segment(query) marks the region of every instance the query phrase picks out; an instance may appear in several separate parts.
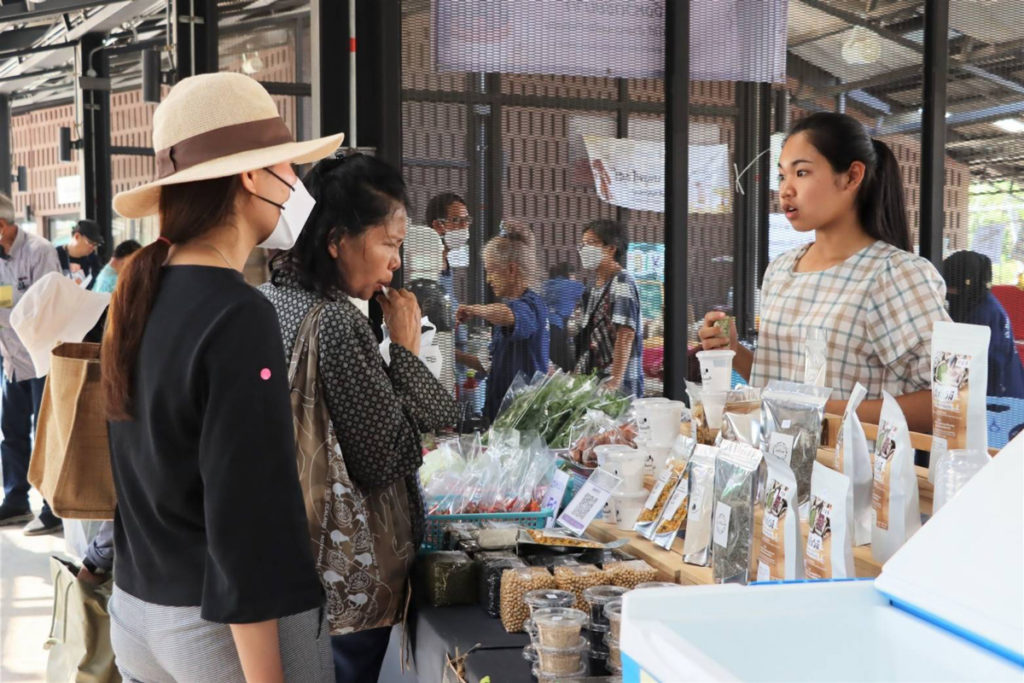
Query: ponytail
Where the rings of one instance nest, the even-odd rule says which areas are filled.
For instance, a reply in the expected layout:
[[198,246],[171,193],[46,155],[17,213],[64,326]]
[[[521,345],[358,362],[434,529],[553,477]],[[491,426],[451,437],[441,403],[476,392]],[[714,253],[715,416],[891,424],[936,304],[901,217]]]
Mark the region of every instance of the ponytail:
[[903,183],[898,163],[891,149],[884,142],[872,139],[860,122],[846,114],[819,112],[799,120],[790,131],[789,136],[804,132],[812,144],[828,161],[835,173],[847,172],[854,161],[859,161],[865,165],[865,173],[857,194],[856,207],[860,223],[869,236],[906,251],[911,251],[910,231],[907,219]]
[[862,185],[857,198],[859,216],[861,223],[869,235],[905,251],[911,251],[910,232],[907,217],[903,182],[899,166],[895,156],[889,146],[877,139],[873,139],[872,144],[877,160],[877,165],[872,178],[866,178],[869,182]]
[[235,198],[241,188],[240,176],[163,186],[159,206],[161,234],[159,239],[136,252],[123,268],[112,296],[101,351],[101,374],[108,421],[132,420],[136,366],[148,318],[158,292],[164,264],[168,258],[171,244],[180,244],[201,236],[213,228],[225,223],[232,215]]

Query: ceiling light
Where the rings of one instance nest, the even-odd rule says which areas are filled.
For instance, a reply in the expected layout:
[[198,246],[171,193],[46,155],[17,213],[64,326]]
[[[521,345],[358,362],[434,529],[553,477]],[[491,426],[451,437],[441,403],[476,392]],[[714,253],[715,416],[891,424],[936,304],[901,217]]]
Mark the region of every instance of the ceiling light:
[[1011,118],[994,121],[992,125],[993,125],[1008,133],[1019,133],[1024,132],[1024,122],[1019,119]]
[[844,42],[842,49],[842,57],[848,64],[861,65],[875,63],[881,56],[881,41],[875,32],[863,27],[854,27]]

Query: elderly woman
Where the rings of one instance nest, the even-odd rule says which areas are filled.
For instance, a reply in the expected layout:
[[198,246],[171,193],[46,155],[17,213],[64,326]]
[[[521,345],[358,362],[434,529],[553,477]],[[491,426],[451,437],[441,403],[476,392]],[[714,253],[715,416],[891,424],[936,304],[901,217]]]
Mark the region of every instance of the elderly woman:
[[543,298],[530,288],[537,273],[536,252],[533,233],[527,227],[507,225],[501,235],[490,240],[485,247],[483,255],[486,277],[494,293],[503,302],[486,305],[465,305],[458,307],[457,316],[458,322],[466,322],[475,317],[482,318],[494,326],[490,348],[491,368],[488,378],[484,414],[487,419],[493,421],[505,394],[517,374],[521,372],[530,378],[535,372],[547,372],[549,357],[549,337],[547,305]]
[[[316,204],[294,248],[276,255],[271,264],[272,281],[260,288],[276,309],[291,366],[290,377],[298,443],[298,463],[314,553],[327,599],[337,681],[376,681],[387,646],[392,625],[404,620],[409,573],[424,530],[424,509],[417,478],[422,459],[420,434],[454,424],[456,418],[454,401],[420,359],[421,312],[414,296],[408,291],[389,289],[406,234],[407,194],[400,172],[374,157],[359,154],[320,162],[304,179]],[[379,301],[391,339],[385,362],[369,320],[349,298]]]

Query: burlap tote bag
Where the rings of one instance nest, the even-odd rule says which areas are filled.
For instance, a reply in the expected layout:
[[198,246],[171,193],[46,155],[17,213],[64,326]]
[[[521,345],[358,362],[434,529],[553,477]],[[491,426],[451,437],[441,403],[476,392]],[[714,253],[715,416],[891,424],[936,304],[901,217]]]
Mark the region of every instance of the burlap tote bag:
[[49,637],[44,645],[48,652],[47,681],[73,681],[77,683],[114,683],[122,680],[115,666],[115,658],[110,639],[110,619],[107,607],[113,583],[110,579],[97,587],[77,580],[77,567],[57,557],[51,557],[50,565],[54,591],[53,615]]
[[111,466],[107,423],[100,374],[100,345],[89,343],[63,343],[54,348],[51,355],[51,367],[46,382],[37,425],[35,443],[29,469],[29,480],[44,496],[58,517],[72,519],[113,519],[116,502]]
[[338,635],[389,626],[404,620],[408,578],[415,555],[405,481],[401,480],[383,489],[366,492],[356,487],[350,479],[320,385],[319,372],[319,331],[324,305],[320,304],[310,311],[300,327],[293,349],[289,370],[292,407],[296,430],[297,462],[314,557],[327,597],[331,634]]

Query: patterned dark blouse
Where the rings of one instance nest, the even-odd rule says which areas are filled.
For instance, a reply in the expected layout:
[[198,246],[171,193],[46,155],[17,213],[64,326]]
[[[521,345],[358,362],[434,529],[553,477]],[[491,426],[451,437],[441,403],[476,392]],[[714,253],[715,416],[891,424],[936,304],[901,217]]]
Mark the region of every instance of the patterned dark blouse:
[[[456,406],[452,396],[417,357],[400,345],[391,344],[391,367],[385,365],[368,319],[344,296],[337,301],[329,303],[323,313],[319,342],[321,380],[332,422],[350,475],[355,483],[366,490],[386,487],[402,477],[406,478],[414,537],[418,545],[422,538],[424,525],[424,507],[418,479],[418,470],[422,462],[421,434],[453,426],[457,420]],[[301,323],[312,308],[323,300],[319,294],[302,289],[292,278],[278,274],[279,284],[266,283],[258,289],[273,303],[278,315],[285,351],[289,359]]]

